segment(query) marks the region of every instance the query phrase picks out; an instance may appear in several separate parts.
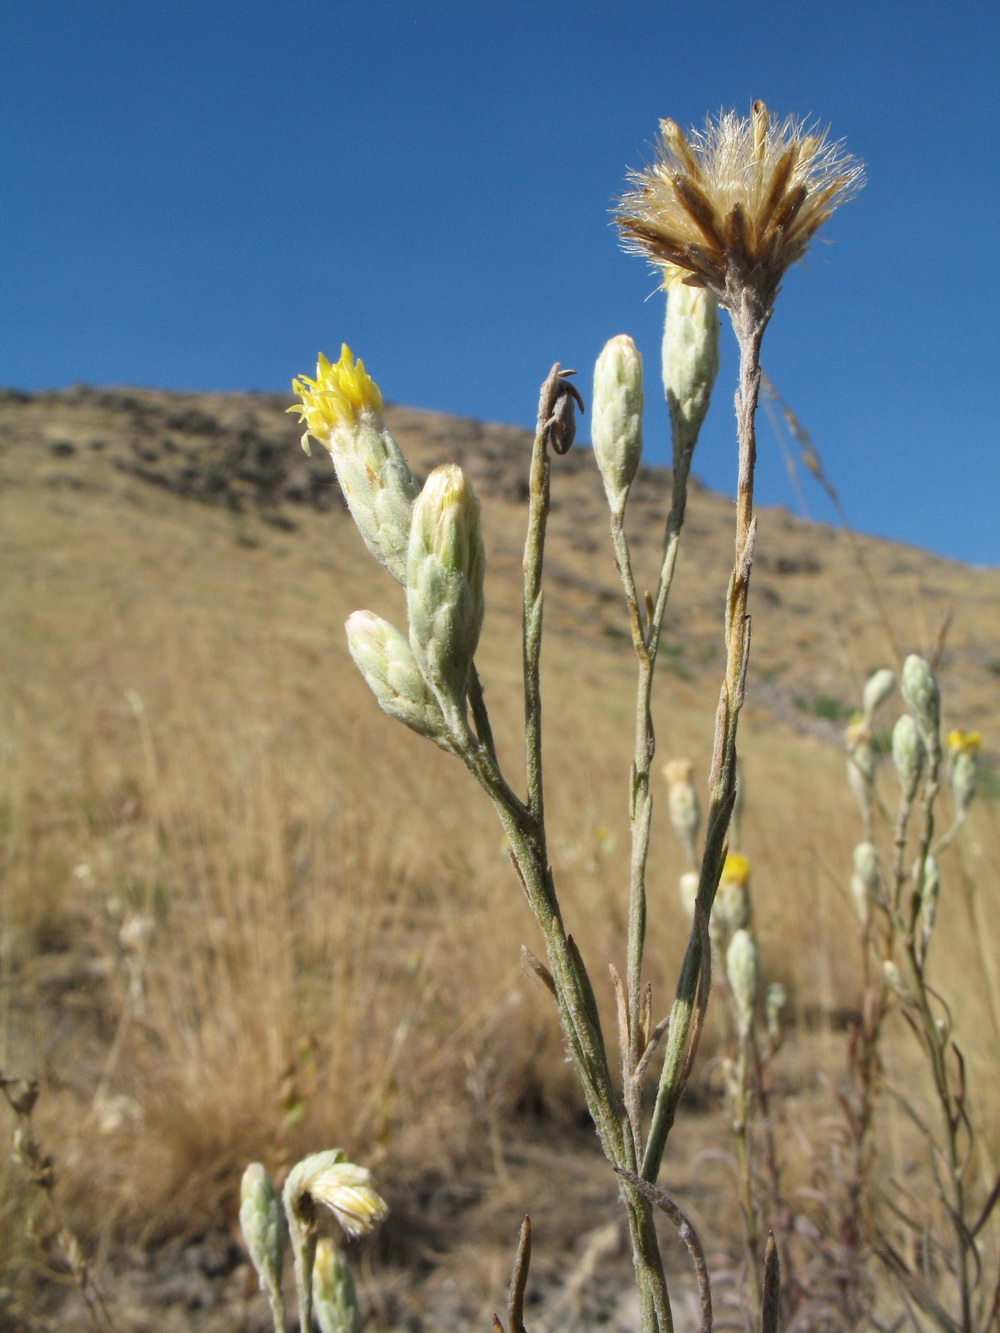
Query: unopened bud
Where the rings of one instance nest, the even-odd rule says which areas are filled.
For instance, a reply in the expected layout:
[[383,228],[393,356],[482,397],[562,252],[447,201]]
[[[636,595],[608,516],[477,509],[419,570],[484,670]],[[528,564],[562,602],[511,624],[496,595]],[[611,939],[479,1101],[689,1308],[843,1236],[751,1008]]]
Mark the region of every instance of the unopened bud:
[[875,770],[875,761],[870,732],[863,720],[854,721],[847,729],[845,736],[848,752],[846,771],[848,782],[866,821],[871,816]]
[[726,972],[735,1003],[738,1024],[741,1036],[747,1036],[752,1024],[758,977],[758,955],[755,943],[747,930],[737,929],[730,940],[726,953]]
[[892,735],[892,755],[903,799],[908,804],[912,801],[918,788],[924,764],[925,750],[917,724],[911,714],[907,713],[900,716],[894,727]]
[[904,662],[900,683],[903,696],[914,717],[928,753],[935,759],[940,752],[939,726],[940,722],[940,693],[938,683],[929,664],[919,656],[912,654]]
[[700,809],[696,790],[692,778],[694,765],[688,760],[672,760],[663,766],[663,774],[668,786],[668,810],[672,825],[692,864],[697,863],[696,840],[700,823]]
[[713,932],[725,938],[733,932],[748,927],[752,914],[750,891],[750,864],[746,857],[735,852],[726,856],[711,916]]
[[390,624],[370,611],[356,611],[347,619],[346,628],[349,651],[384,712],[422,734],[442,743],[448,732],[439,702],[422,676],[408,640]]
[[353,1279],[346,1256],[330,1237],[323,1236],[318,1239],[313,1269],[313,1289],[314,1311],[322,1333],[361,1333],[362,1321]]
[[635,476],[641,458],[643,397],[641,357],[629,335],[619,335],[608,341],[597,359],[594,375],[592,441],[595,457],[601,473],[609,506],[618,515],[624,510],[629,488]]
[[699,883],[699,874],[693,870],[681,874],[679,881],[679,895],[682,906],[688,918],[693,920],[696,906]]
[[865,684],[863,692],[863,713],[866,723],[870,724],[876,711],[892,692],[896,684],[895,674],[890,669],[880,669],[873,673]]
[[246,1168],[242,1179],[239,1216],[241,1228],[252,1263],[258,1275],[261,1290],[268,1296],[276,1327],[284,1328],[284,1306],[281,1288],[281,1279],[284,1253],[288,1236],[286,1223],[279,1198],[263,1165],[259,1163],[253,1163]]
[[851,882],[851,888],[860,920],[864,924],[868,921],[870,903],[880,897],[881,889],[877,852],[873,844],[869,842],[862,842],[855,847],[853,854],[853,872]]
[[410,645],[421,671],[439,699],[460,710],[464,705],[470,667],[478,642],[484,614],[483,584],[485,557],[481,533],[479,503],[464,472],[457,465],[444,465],[432,471],[414,505],[407,568],[407,601]]
[[671,283],[668,299],[662,349],[664,387],[671,417],[675,466],[689,459],[708,409],[711,393],[719,366],[719,323],[715,298],[704,288],[689,286],[679,283]]
[[775,982],[767,986],[764,997],[765,1020],[768,1034],[773,1041],[781,1034],[781,1016],[787,1004],[787,993],[783,983]]
[[923,860],[922,873],[920,863],[916,863],[913,868],[914,881],[919,876],[919,888],[921,927],[921,953],[925,953],[934,927],[941,884],[940,870],[936,858],[929,852]]
[[978,778],[978,755],[980,747],[979,733],[971,732],[951,731],[948,735],[948,745],[950,756],[950,783],[957,821],[965,818],[976,791]]
[[360,360],[356,362],[345,343],[339,362],[331,364],[322,354],[318,359],[316,380],[303,376],[293,380],[293,390],[303,401],[287,411],[297,411],[307,427],[302,446],[309,452],[308,439],[310,435],[330,451],[340,488],[366,546],[398,581],[405,583],[411,509],[419,488],[398,446],[384,424],[381,394]]

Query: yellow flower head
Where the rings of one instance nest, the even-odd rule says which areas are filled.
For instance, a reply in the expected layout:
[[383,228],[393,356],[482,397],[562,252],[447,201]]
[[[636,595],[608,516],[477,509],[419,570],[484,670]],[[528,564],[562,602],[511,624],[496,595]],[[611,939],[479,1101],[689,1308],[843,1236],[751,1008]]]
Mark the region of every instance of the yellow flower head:
[[339,361],[332,365],[323,354],[319,354],[315,380],[306,376],[296,377],[292,382],[292,391],[302,399],[302,403],[288,407],[287,412],[298,412],[300,421],[306,421],[307,429],[302,438],[303,449],[309,454],[308,439],[310,435],[329,450],[331,433],[339,427],[352,427],[365,411],[381,418],[383,405],[381,394],[375,382],[368,376],[360,359],[355,362],[347,345],[343,344]]
[[738,853],[727,854],[722,871],[721,880],[741,886],[747,886],[750,874],[750,864],[747,857]]
[[772,120],[763,102],[756,101],[749,120],[727,111],[708,121],[704,129],[684,134],[673,120],[661,120],[657,159],[649,168],[631,174],[633,189],[621,197],[617,219],[627,249],[645,256],[660,268],[670,265],[686,271],[688,281],[710,289],[723,304],[732,307],[741,288],[754,288],[763,305],[770,305],[785,269],[803,256],[813,235],[838,205],[862,186],[863,168],[823,131],[811,130],[791,116],[782,122]]
[[974,755],[979,752],[981,745],[981,740],[979,732],[963,732],[959,730],[953,730],[948,733],[948,745],[951,755],[966,754]]

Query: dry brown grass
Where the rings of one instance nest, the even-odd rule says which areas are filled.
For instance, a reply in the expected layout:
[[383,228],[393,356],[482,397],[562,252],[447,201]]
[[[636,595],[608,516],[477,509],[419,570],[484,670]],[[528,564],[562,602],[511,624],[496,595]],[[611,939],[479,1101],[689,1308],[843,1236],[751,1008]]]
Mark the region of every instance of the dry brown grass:
[[[381,716],[348,658],[341,627],[349,611],[366,606],[401,621],[399,590],[372,565],[340,515],[296,512],[296,533],[187,502],[112,474],[99,457],[78,460],[83,489],[46,484],[47,458],[22,446],[7,453],[0,513],[4,565],[0,759],[2,1067],[40,1076],[39,1133],[59,1164],[61,1187],[80,1233],[107,1241],[195,1234],[232,1215],[236,1179],[251,1157],[279,1169],[302,1152],[335,1143],[379,1167],[388,1194],[471,1161],[503,1168],[503,1125],[528,1110],[557,1124],[580,1114],[544,992],[520,973],[520,943],[538,948],[492,813],[458,764]],[[856,1003],[860,959],[846,876],[858,828],[837,746],[780,721],[763,695],[748,704],[742,741],[747,791],[743,846],[751,860],[765,977],[786,982],[801,1041],[790,1041],[782,1078],[805,1115],[821,1115],[820,1074],[843,1068],[836,1014]],[[603,959],[622,961],[632,674],[627,646],[606,634],[619,608],[558,577],[551,587],[543,682],[553,862],[568,918],[612,1012]],[[987,927],[1000,910],[1000,832],[995,803],[982,802],[945,866],[947,896],[934,946],[935,984],[949,996],[974,1077],[989,1155],[1000,1157],[995,1071],[1000,1049],[1000,971]],[[831,572],[788,574],[785,608],[763,603],[753,651],[766,664],[797,658],[788,678],[851,699],[851,683],[882,662],[873,615],[859,606],[850,633],[825,618],[822,599],[853,605]],[[687,608],[697,645],[663,681],[655,716],[660,760],[687,754],[706,773],[717,672],[708,658],[729,546],[702,563],[682,561],[676,636]],[[491,571],[480,665],[506,768],[518,771],[520,710],[515,573],[522,515],[516,505],[493,499],[484,508]],[[675,894],[682,858],[664,826],[651,848],[649,968],[658,1010],[664,1011],[688,929]],[[603,522],[582,545],[581,513],[555,511],[551,565],[611,585]],[[962,708],[954,723],[977,724],[989,698],[960,614],[944,694]],[[21,1228],[11,1225],[13,1176],[4,1175],[0,1235],[7,1286],[23,1281]],[[693,544],[708,548],[720,502],[697,494],[692,503]],[[915,645],[925,631],[897,606],[898,629]],[[705,1060],[718,1044],[718,1027],[710,1017]],[[689,1174],[683,1145],[667,1170]],[[888,568],[892,548],[871,547]]]

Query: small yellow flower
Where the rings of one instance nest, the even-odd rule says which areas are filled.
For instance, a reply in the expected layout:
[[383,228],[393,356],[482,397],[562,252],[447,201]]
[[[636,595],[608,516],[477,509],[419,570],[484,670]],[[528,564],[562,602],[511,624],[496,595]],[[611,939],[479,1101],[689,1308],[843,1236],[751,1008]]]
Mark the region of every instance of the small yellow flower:
[[307,429],[302,438],[303,449],[309,454],[308,439],[310,435],[326,448],[330,450],[330,436],[339,427],[352,427],[364,412],[381,419],[383,405],[379,388],[366,372],[360,359],[355,361],[347,345],[343,344],[339,361],[332,365],[322,353],[318,357],[316,379],[301,375],[292,380],[292,391],[302,399],[302,403],[288,407],[287,412],[298,412],[300,421],[306,421]]
[[756,101],[748,120],[728,111],[707,122],[704,130],[684,134],[673,120],[661,120],[657,160],[645,170],[631,174],[633,189],[622,197],[617,221],[627,248],[645,256],[661,268],[670,264],[685,271],[688,281],[708,288],[726,306],[732,306],[740,289],[753,287],[764,305],[770,305],[785,269],[803,256],[815,232],[838,206],[862,186],[862,166],[824,131],[813,131],[791,116],[781,123],[772,120],[763,102]]
[[947,738],[949,751],[952,755],[965,754],[977,754],[981,747],[981,738],[979,732],[963,732],[959,730],[951,730]]
[[737,884],[742,887],[746,887],[750,874],[750,864],[747,857],[738,853],[732,853],[727,855],[722,871],[721,880]]

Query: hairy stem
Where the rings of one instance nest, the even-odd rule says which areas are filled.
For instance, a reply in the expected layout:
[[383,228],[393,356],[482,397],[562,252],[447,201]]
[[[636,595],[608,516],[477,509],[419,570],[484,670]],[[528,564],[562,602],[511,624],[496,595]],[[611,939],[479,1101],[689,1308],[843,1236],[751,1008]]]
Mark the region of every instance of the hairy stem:
[[756,452],[755,415],[760,384],[760,346],[771,310],[761,305],[752,287],[739,288],[728,308],[740,350],[739,382],[735,400],[739,451],[735,556],[727,601],[726,624],[726,670],[717,713],[706,838],[700,875],[696,913],[671,1012],[665,1055],[641,1171],[644,1179],[654,1182],[693,1056],[692,1037],[698,1038],[699,980],[703,965],[704,933],[698,923],[699,912],[708,921],[722,868],[728,825],[736,793],[736,737],[749,657],[749,620],[747,609],[754,540],[753,487]]

